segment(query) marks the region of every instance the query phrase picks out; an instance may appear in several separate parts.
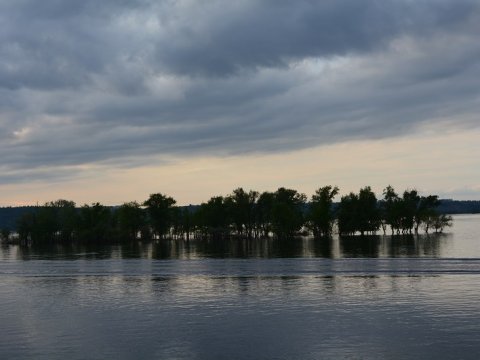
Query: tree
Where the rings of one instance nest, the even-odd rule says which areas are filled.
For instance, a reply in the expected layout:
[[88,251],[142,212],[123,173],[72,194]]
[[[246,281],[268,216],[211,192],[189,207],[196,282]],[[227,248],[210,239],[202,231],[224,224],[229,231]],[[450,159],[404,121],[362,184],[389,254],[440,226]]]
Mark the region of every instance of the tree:
[[415,225],[415,223],[420,221],[419,214],[419,209],[420,197],[418,194],[417,190],[409,190],[411,191],[406,190],[403,194],[402,203],[402,232],[404,233],[411,232]]
[[113,219],[111,209],[97,202],[90,205],[83,205],[79,212],[79,219],[76,226],[76,233],[78,234],[78,238],[83,241],[94,242],[100,242],[111,241],[113,236]]
[[52,208],[54,213],[56,225],[56,237],[63,242],[70,241],[73,239],[75,226],[77,222],[77,210],[75,207],[75,202],[67,200],[61,199],[53,202],[47,203],[46,206]]
[[331,236],[333,224],[334,219],[334,215],[332,210],[333,198],[338,194],[339,190],[337,186],[333,187],[329,185],[329,186],[322,187],[316,190],[315,194],[312,196],[308,214],[309,225],[312,230],[315,237],[320,236]]
[[38,206],[34,208],[33,212],[24,214],[18,221],[17,225],[19,236],[22,241],[30,240],[37,243],[41,242],[68,241],[73,239],[75,225],[76,221],[77,213],[74,202],[61,199],[46,203],[42,206]]
[[232,220],[235,225],[235,228],[238,234],[248,236],[246,237],[251,238],[253,232],[256,201],[259,196],[258,192],[250,190],[247,194],[242,188],[236,188],[233,192],[226,200]]
[[433,214],[428,217],[428,218],[425,223],[426,230],[427,234],[429,228],[433,228],[434,229],[436,233],[442,233],[445,227],[451,227],[453,224],[453,220],[451,216],[449,215],[442,214],[442,215],[437,214]]
[[274,199],[272,211],[272,229],[275,235],[280,238],[285,238],[293,236],[296,232],[300,230],[304,222],[303,210],[306,202],[306,195],[299,193],[295,190],[281,187],[274,194]]
[[191,233],[194,231],[194,223],[195,211],[193,206],[189,205],[178,210],[179,222],[179,231],[182,237],[186,235],[186,240],[189,241]]
[[398,195],[395,191],[392,186],[389,185],[384,189],[383,194],[384,196],[381,208],[382,216],[384,223],[390,225],[392,236],[396,230],[398,232],[401,226],[401,200]]
[[[418,230],[419,226],[423,223],[427,223],[429,218],[436,215],[436,209],[440,202],[437,195],[431,195],[424,197],[423,195],[420,199],[414,221],[415,223],[415,233],[418,234]],[[426,225],[425,228],[426,232],[428,232],[429,225]]]
[[272,216],[273,212],[273,208],[275,200],[275,195],[271,192],[263,192],[259,197],[256,204],[254,213],[256,233],[258,237],[268,237],[270,232],[272,231],[272,226],[273,218]]
[[116,211],[116,217],[119,234],[120,238],[136,239],[138,235],[146,224],[145,217],[145,213],[138,203],[134,201],[135,202],[128,202],[121,205]]
[[148,200],[145,201],[143,205],[147,207],[147,212],[154,235],[155,236],[164,237],[168,232],[172,223],[173,213],[173,206],[176,202],[173,198],[164,195],[160,193],[151,194]]
[[378,202],[375,194],[368,185],[360,190],[358,198],[358,207],[357,211],[358,221],[358,231],[363,235],[367,232],[375,233],[379,229],[380,225],[380,212],[378,206]]
[[37,223],[36,214],[33,210],[32,212],[27,212],[18,218],[17,223],[17,233],[18,231],[20,241],[24,243],[30,241],[34,241],[36,237],[36,233]]
[[0,230],[0,240],[3,241],[7,242],[9,239],[11,234],[11,230],[7,228],[3,228],[1,229]]
[[341,197],[338,212],[338,227],[340,235],[353,235],[357,231],[358,227],[358,195],[352,192],[347,195]]
[[222,238],[229,235],[229,230],[230,221],[226,201],[223,196],[214,196],[206,203],[202,203],[195,215],[197,227],[199,228],[203,235],[207,235],[214,238]]
[[380,226],[380,213],[376,197],[369,186],[360,189],[359,195],[352,193],[342,197],[339,208],[338,223],[340,235],[352,235],[358,231],[362,236],[367,232],[377,232]]

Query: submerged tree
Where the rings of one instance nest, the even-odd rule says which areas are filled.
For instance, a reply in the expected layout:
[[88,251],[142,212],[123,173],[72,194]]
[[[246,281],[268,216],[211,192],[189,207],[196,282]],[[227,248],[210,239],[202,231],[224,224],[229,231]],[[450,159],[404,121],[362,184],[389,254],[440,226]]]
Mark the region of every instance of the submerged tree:
[[202,203],[195,214],[195,221],[199,230],[202,235],[217,238],[222,238],[228,236],[230,233],[230,222],[227,204],[223,196],[214,196],[206,203]]
[[416,190],[406,190],[401,198],[397,195],[392,187],[388,186],[383,192],[384,196],[382,203],[382,220],[384,224],[390,226],[392,233],[412,233],[413,230],[417,235],[422,223],[427,233],[431,227],[432,223],[431,219],[437,215],[436,209],[440,203],[437,195],[420,196]]
[[[440,203],[437,195],[430,195],[425,197],[423,196],[420,198],[419,205],[417,209],[417,212],[415,216],[415,233],[418,234],[418,230],[421,224],[428,222],[428,219],[437,215],[436,209]],[[426,232],[428,232],[428,227],[426,227]]]
[[195,209],[192,205],[179,208],[176,210],[177,234],[181,239],[186,238],[187,241],[190,240],[191,234],[195,233],[194,232],[195,226],[194,220],[195,216]]
[[145,212],[136,201],[132,202],[125,203],[118,208],[115,213],[118,229],[118,233],[121,239],[136,239],[146,225],[146,221]]
[[[382,218],[382,226],[390,225],[391,233],[393,235],[395,231],[399,231],[401,224],[401,200],[398,195],[395,191],[392,186],[389,185],[384,189],[383,194],[384,196],[381,208]],[[384,232],[385,234],[385,227]]]
[[332,208],[334,197],[339,193],[339,187],[333,187],[329,185],[329,186],[322,187],[316,190],[315,194],[312,196],[307,217],[309,227],[312,231],[315,237],[322,236],[331,236],[334,219],[334,214]]
[[252,237],[255,221],[255,213],[256,201],[259,196],[259,192],[250,190],[247,194],[242,187],[235,189],[231,195],[226,198],[226,203],[237,233],[238,234],[250,238]]
[[37,206],[30,212],[25,213],[17,220],[17,230],[21,241],[33,241],[39,243],[41,242],[68,241],[72,240],[74,236],[74,231],[77,221],[77,211],[75,207],[75,202],[62,199],[46,203],[42,206]]
[[54,202],[47,203],[47,207],[51,207],[54,211],[55,220],[56,224],[56,238],[64,242],[72,240],[74,236],[74,230],[77,222],[77,218],[78,214],[75,206],[75,202],[61,199]]
[[277,237],[282,238],[292,237],[295,233],[301,229],[304,224],[304,217],[303,212],[306,200],[306,195],[299,193],[295,190],[281,187],[274,194],[274,200],[272,210],[272,231]]
[[331,235],[336,216],[340,235],[375,233],[382,224],[385,233],[388,225],[393,233],[417,233],[422,225],[426,232],[432,229],[439,233],[452,224],[452,217],[437,214],[438,197],[434,195],[420,196],[416,190],[406,190],[400,198],[391,185],[384,189],[382,201],[378,201],[374,192],[368,186],[361,189],[358,194],[352,192],[342,197],[338,206],[332,202],[339,191],[338,187],[329,185],[317,189],[307,205],[307,196],[295,190],[282,187],[273,192],[246,191],[242,188],[237,188],[228,196],[215,196],[199,206],[175,207],[175,199],[160,193],[153,194],[141,205],[136,202],[125,203],[116,209],[96,203],[77,209],[73,201],[61,200],[46,203],[42,206],[33,207],[19,218],[16,229],[22,242],[31,241],[37,243],[57,241],[104,241],[135,239],[140,235],[142,239],[172,238],[189,240],[191,235],[196,237],[223,238],[238,236],[250,238],[274,236],[278,238],[289,238],[308,228],[315,237]]
[[358,221],[358,230],[363,236],[366,232],[373,233],[378,231],[380,227],[380,213],[376,196],[374,192],[372,191],[370,185],[361,189],[359,193],[358,200],[358,206],[357,213],[359,218]]
[[419,203],[421,198],[416,190],[407,190],[403,192],[402,203],[402,209],[401,226],[403,234],[408,232],[412,233],[415,223],[418,212]]
[[34,241],[36,236],[36,225],[37,221],[35,212],[25,212],[17,221],[17,233],[18,231],[20,241],[23,242]]
[[380,227],[380,213],[377,200],[375,195],[369,186],[360,189],[359,195],[352,193],[342,197],[339,207],[338,224],[340,234],[345,235],[352,235],[359,231],[361,235],[363,235],[368,232],[375,233]]
[[255,219],[256,237],[268,237],[270,233],[273,229],[273,210],[275,199],[274,193],[266,191],[260,194],[256,203],[255,212]]
[[11,233],[11,230],[7,228],[1,228],[0,231],[0,240],[3,241],[9,241]]
[[153,231],[153,235],[161,238],[165,236],[169,231],[172,223],[173,217],[173,205],[177,202],[171,197],[169,197],[160,193],[151,194],[148,200],[145,201],[143,205],[147,207],[147,212],[149,221],[151,225]]
[[358,227],[357,223],[358,219],[358,195],[352,192],[347,195],[342,196],[339,206],[338,213],[338,230],[341,235],[353,235],[357,231]]
[[425,228],[425,230],[428,234],[429,229],[432,228],[435,230],[435,233],[442,233],[446,227],[451,227],[453,224],[453,220],[451,216],[450,215],[440,214],[431,214],[426,220],[424,224]]
[[83,241],[100,243],[103,242],[109,242],[114,240],[114,223],[111,209],[97,202],[90,205],[85,205],[80,208],[79,217],[76,228],[77,238]]

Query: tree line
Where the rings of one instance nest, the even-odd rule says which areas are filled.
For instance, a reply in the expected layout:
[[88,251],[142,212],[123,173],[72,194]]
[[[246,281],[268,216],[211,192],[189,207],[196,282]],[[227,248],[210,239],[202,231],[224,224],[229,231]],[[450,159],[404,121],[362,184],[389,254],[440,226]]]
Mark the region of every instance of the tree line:
[[382,198],[378,199],[369,186],[341,197],[340,202],[334,203],[334,199],[339,193],[339,187],[329,185],[320,188],[308,199],[306,195],[295,190],[282,187],[274,192],[246,191],[239,187],[227,196],[215,196],[198,206],[177,206],[175,199],[161,193],[151,194],[147,200],[141,203],[135,201],[125,203],[117,207],[110,207],[97,203],[77,208],[73,201],[63,200],[52,201],[41,206],[33,207],[31,211],[24,214],[17,221],[17,231],[20,241],[37,243],[83,241],[105,242],[138,239],[149,240],[169,238],[173,239],[212,238],[219,239],[232,237],[255,238],[273,237],[288,238],[299,234],[325,238],[337,231],[340,235],[373,234],[380,232],[394,234],[418,234],[420,230],[442,232],[445,227],[452,225],[452,217],[438,214],[436,209],[440,202],[437,195],[420,196],[416,190],[405,190],[401,196],[390,186],[384,189]]

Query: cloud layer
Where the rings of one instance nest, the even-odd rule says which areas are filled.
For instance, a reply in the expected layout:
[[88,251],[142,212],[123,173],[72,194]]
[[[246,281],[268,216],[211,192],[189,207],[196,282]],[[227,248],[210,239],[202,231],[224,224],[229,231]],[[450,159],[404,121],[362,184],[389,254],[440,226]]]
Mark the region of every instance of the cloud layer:
[[128,0],[118,1],[0,0],[0,150],[2,154],[0,183],[13,183],[27,174],[29,178],[62,177],[72,169],[72,176],[89,164],[123,167],[137,166],[149,161],[203,155],[227,156],[255,152],[280,152],[355,139],[374,139],[405,135],[425,128],[440,132],[477,126],[480,107],[480,42],[480,2],[472,0],[404,1],[373,0],[287,1],[244,1],[227,5],[224,1],[168,1]]

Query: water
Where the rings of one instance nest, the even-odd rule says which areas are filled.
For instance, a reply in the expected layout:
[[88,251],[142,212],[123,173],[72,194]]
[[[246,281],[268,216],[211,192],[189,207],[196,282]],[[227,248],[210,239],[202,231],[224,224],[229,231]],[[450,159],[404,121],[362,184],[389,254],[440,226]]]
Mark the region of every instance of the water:
[[286,242],[275,241],[181,242],[164,242],[157,244],[134,244],[129,246],[24,248],[9,246],[0,247],[0,359],[321,359],[411,359],[428,358],[451,359],[478,359],[480,355],[480,259],[480,215],[455,216],[455,226],[449,234],[400,238],[382,237],[323,240],[299,239]]

